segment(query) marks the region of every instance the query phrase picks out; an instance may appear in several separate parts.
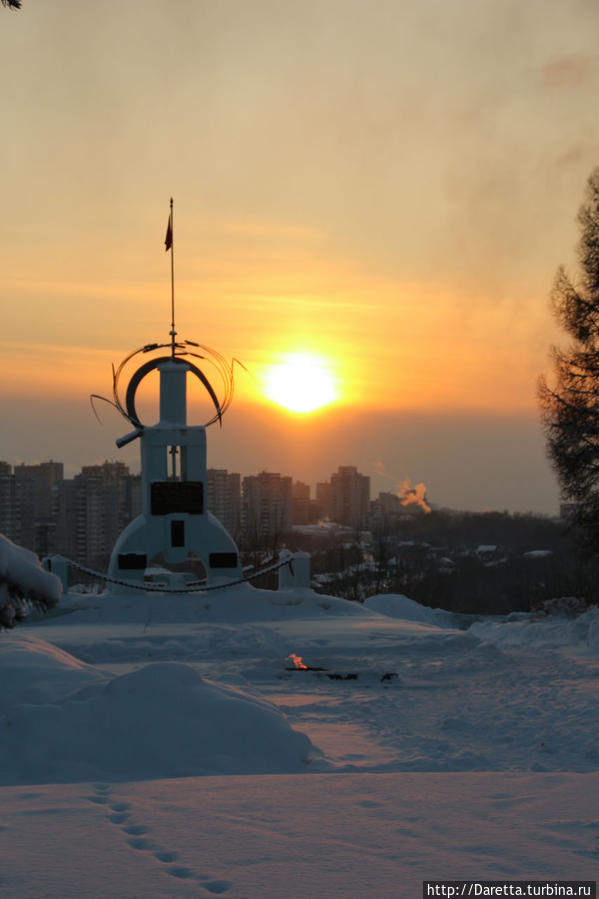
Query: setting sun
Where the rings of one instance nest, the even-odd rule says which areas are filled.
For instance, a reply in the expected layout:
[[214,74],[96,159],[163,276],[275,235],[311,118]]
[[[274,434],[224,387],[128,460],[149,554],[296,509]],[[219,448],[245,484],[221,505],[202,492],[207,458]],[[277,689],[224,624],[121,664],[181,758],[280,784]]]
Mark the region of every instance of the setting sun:
[[266,370],[264,392],[270,400],[292,412],[305,413],[314,411],[335,401],[338,396],[334,378],[325,362],[308,354],[296,354],[286,357],[281,363],[274,365]]

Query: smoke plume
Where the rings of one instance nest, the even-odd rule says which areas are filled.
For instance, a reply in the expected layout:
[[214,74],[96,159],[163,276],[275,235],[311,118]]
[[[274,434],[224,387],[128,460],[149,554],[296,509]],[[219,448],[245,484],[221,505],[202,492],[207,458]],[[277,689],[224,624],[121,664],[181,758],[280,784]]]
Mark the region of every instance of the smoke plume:
[[400,480],[387,472],[382,461],[377,461],[374,466],[377,474],[392,482],[394,486],[395,493],[400,499],[403,506],[416,505],[420,507],[425,513],[430,513],[431,509],[427,502],[426,495],[426,487],[423,483],[419,483],[412,486],[409,478]]

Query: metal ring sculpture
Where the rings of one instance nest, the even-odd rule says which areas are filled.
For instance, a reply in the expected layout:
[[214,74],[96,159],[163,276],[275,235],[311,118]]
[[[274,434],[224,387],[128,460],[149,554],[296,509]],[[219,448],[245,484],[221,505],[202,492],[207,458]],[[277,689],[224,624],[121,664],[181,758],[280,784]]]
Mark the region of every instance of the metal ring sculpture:
[[[161,364],[170,361],[179,362],[195,375],[207,391],[214,406],[215,414],[202,425],[206,428],[217,421],[222,425],[222,417],[232,401],[234,392],[234,363],[238,364],[245,368],[237,359],[233,359],[230,365],[220,353],[211,348],[193,341],[185,340],[177,343],[156,343],[148,344],[130,353],[120,364],[116,370],[113,365],[113,400],[92,393],[90,398],[95,414],[94,399],[102,400],[114,406],[135,428],[143,429],[144,427],[137,414],[135,403],[135,396],[138,388],[144,378]],[[121,382],[125,368],[132,359],[139,354],[146,354],[166,348],[171,350],[171,356],[163,355],[150,359],[137,369],[130,379],[126,389],[124,401],[121,401]],[[222,396],[220,401],[205,373],[186,357],[205,360],[215,368],[221,380]]]

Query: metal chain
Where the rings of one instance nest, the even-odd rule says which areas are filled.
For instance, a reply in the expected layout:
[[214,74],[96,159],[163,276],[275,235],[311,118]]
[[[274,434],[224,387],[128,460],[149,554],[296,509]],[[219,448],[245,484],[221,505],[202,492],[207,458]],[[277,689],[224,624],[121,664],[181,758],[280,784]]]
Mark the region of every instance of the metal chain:
[[121,580],[93,570],[73,561],[66,559],[69,565],[78,570],[107,582],[148,592],[171,593],[196,593],[213,591],[226,588],[253,580],[260,576],[274,571],[287,565],[292,572],[293,557],[289,557],[237,580],[213,585],[207,585],[203,587],[171,588],[158,585],[143,585],[136,582]]

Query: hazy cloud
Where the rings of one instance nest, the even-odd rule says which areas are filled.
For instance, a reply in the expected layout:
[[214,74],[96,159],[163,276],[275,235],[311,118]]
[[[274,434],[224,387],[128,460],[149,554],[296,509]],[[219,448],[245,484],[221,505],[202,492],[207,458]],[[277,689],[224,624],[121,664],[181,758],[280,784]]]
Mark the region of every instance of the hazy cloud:
[[544,84],[550,89],[563,88],[579,88],[590,82],[593,69],[597,67],[598,55],[592,56],[586,53],[579,53],[565,56],[555,59],[543,66],[541,71]]

